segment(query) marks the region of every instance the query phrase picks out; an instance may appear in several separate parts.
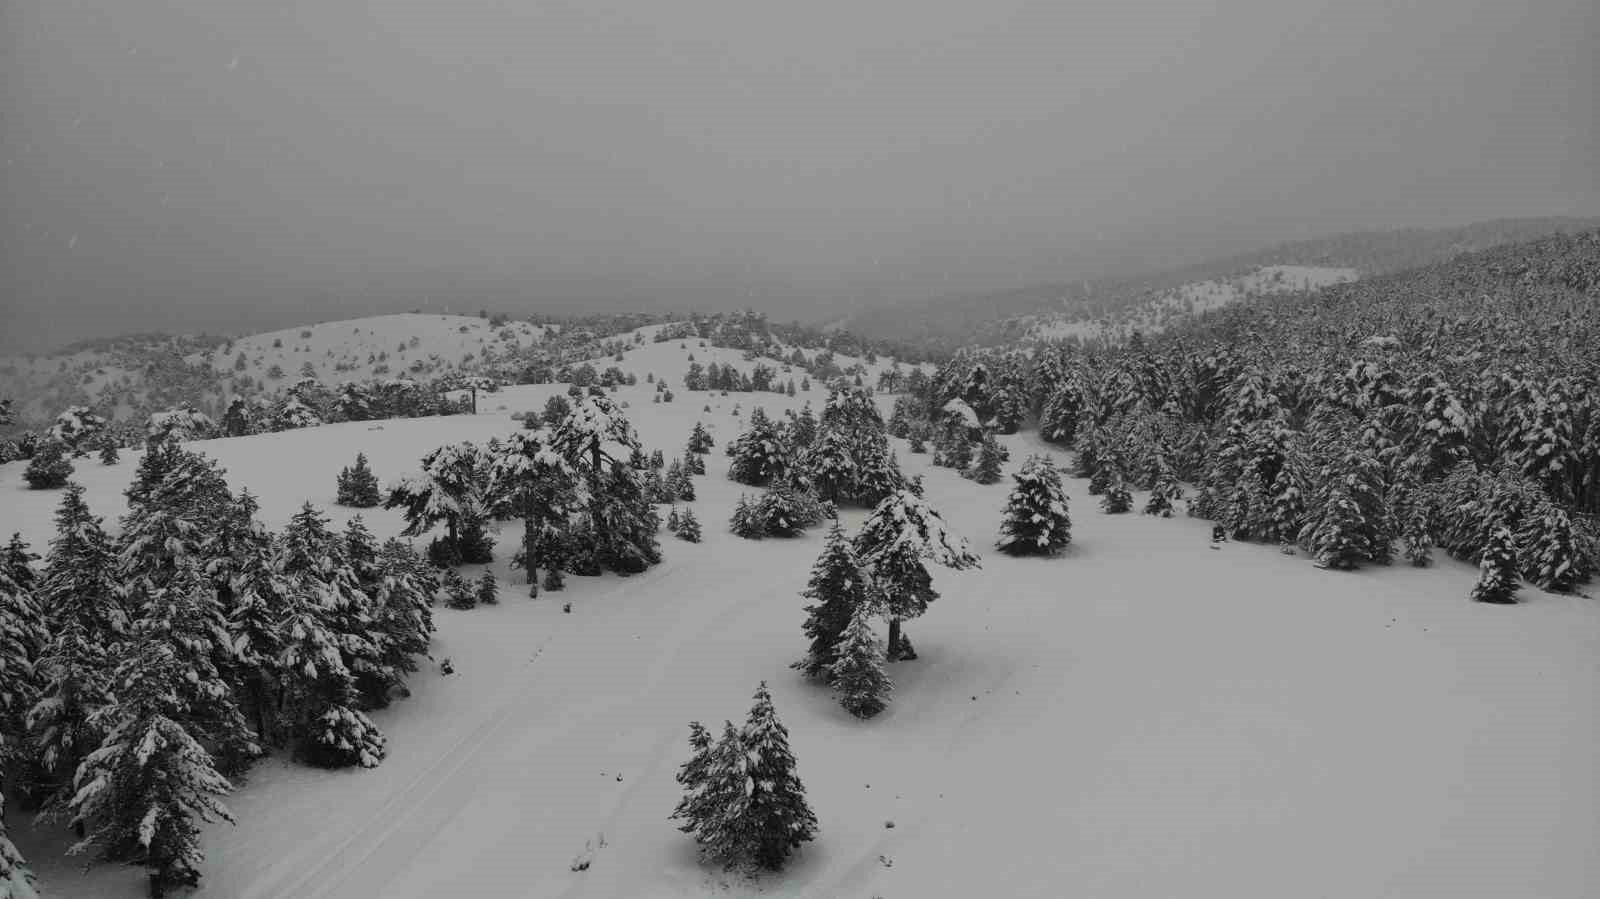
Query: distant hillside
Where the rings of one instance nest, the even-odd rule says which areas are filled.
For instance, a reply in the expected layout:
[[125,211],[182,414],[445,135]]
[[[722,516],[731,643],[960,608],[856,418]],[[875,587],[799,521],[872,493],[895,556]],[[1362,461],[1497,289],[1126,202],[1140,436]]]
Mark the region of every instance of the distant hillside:
[[435,376],[468,367],[545,341],[552,327],[465,316],[408,313],[322,323],[237,338],[136,335],[81,342],[49,355],[0,357],[0,396],[15,398],[19,424],[45,422],[67,406],[84,404],[114,419],[137,418],[154,410],[189,402],[216,416],[222,397],[272,392],[308,375],[326,384],[399,376]]
[[1076,322],[1126,320],[1135,308],[1161,302],[1164,294],[1207,282],[1228,283],[1272,267],[1297,266],[1324,269],[1351,269],[1363,277],[1420,267],[1500,245],[1600,227],[1600,219],[1536,218],[1494,220],[1455,228],[1365,231],[1270,246],[1256,251],[1170,269],[1153,268],[1149,274],[1132,277],[1048,284],[997,292],[937,298],[894,305],[857,314],[841,323],[852,332],[869,338],[917,341],[945,349],[969,343],[997,344],[1021,340],[1048,323],[1059,329]]

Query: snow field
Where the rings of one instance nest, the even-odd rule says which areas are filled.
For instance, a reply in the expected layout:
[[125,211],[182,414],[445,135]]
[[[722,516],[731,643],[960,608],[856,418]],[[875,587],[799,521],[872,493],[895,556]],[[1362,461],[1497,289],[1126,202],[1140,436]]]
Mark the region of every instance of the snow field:
[[[617,364],[641,381],[617,393],[646,448],[678,456],[697,418],[717,439],[693,507],[705,526],[702,545],[662,536],[663,564],[637,577],[568,578],[568,590],[531,599],[508,565],[520,528],[509,522],[495,547],[502,604],[463,612],[439,607],[435,659],[452,658],[457,674],[444,678],[429,662],[411,679],[412,697],[372,716],[389,736],[389,758],[376,770],[327,772],[266,760],[229,802],[241,823],[208,827],[202,897],[617,897],[1238,896],[1590,897],[1600,890],[1600,788],[1592,755],[1600,732],[1600,614],[1592,600],[1524,591],[1524,605],[1491,608],[1466,601],[1476,572],[1454,562],[1333,574],[1267,547],[1233,543],[1211,552],[1206,521],[1103,515],[1081,480],[1067,479],[1075,537],[1059,559],[1012,559],[992,550],[1010,481],[981,487],[894,444],[907,475],[924,473],[930,502],[984,556],[982,571],[934,573],[943,597],[906,629],[921,658],[887,666],[896,686],[888,711],[863,723],[787,666],[804,652],[802,590],[825,529],[794,540],[739,541],[725,527],[742,486],[726,480],[723,447],[757,404],[776,415],[824,394],[695,394],[680,388],[687,359],[747,362],[694,341],[643,345]],[[680,794],[672,776],[688,754],[687,721],[742,720],[758,680],[769,682],[821,830],[781,875],[754,880],[698,866],[692,840],[666,820]],[[537,410],[565,385],[536,385],[480,395],[480,415],[340,425],[195,444],[261,498],[263,520],[277,529],[306,498],[322,506],[338,528],[356,511],[332,506],[335,473],[363,450],[385,484],[440,444],[513,432],[509,411]],[[11,816],[12,833],[52,896],[134,897],[144,886],[138,870],[61,857],[65,839]],[[0,468],[0,535],[16,529],[42,550],[60,492],[25,491],[17,462]],[[130,451],[116,467],[78,460],[92,508],[114,525],[139,454]],[[1030,433],[1007,438],[1013,472],[1030,451],[1066,458]],[[380,540],[399,531],[398,512],[361,511]],[[651,369],[677,394],[672,404],[651,404]],[[588,871],[571,872],[571,860],[603,834]],[[866,512],[843,513],[852,531]]]

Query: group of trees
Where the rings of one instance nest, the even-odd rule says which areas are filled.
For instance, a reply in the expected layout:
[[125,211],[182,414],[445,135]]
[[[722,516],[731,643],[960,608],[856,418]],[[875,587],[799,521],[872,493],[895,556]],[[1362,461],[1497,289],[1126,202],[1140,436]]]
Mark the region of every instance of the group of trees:
[[81,486],[69,484],[56,517],[57,532],[40,573],[29,564],[34,556],[15,540],[5,556],[0,585],[0,743],[17,794],[78,830],[77,848],[149,868],[153,894],[199,877],[198,824],[231,817],[219,799],[254,760],[274,746],[311,765],[375,767],[385,755],[385,738],[364,712],[387,704],[430,644],[436,575],[409,545],[393,539],[379,546],[357,516],[341,534],[329,529],[327,519],[307,503],[278,535],[262,528],[253,496],[229,492],[221,470],[207,458],[161,439],[141,457],[118,538],[110,537],[88,507]]
[[789,536],[830,516],[833,505],[848,504],[870,507],[909,486],[889,445],[887,428],[868,390],[838,384],[832,387],[819,419],[808,405],[782,423],[774,421],[760,407],[750,414],[747,429],[725,447],[731,459],[729,477],[739,483],[767,488],[765,493],[753,500],[743,496],[730,524],[740,537]]
[[524,536],[512,563],[526,571],[530,592],[536,594],[541,570],[546,589],[561,589],[565,574],[594,575],[608,570],[624,574],[638,573],[661,560],[656,534],[661,522],[654,503],[664,499],[647,485],[655,472],[644,458],[631,425],[610,397],[579,395],[556,426],[517,431],[505,440],[493,439],[483,446],[465,443],[437,448],[423,458],[420,472],[401,479],[389,488],[385,507],[401,509],[408,524],[403,534],[417,537],[443,523],[445,534],[431,543],[428,556],[442,567],[491,561],[493,544],[488,531],[494,522],[521,518]]
[[[806,655],[793,666],[808,676],[831,684],[846,709],[858,717],[871,717],[884,709],[892,686],[882,667],[884,662],[917,657],[901,626],[904,620],[920,617],[940,595],[933,589],[930,564],[957,570],[979,567],[979,559],[960,538],[950,533],[942,517],[922,497],[903,489],[881,500],[852,539],[834,522],[803,594],[810,602],[803,628],[809,643]],[[889,620],[887,643],[880,648],[871,627],[878,618]]]
[[952,403],[969,408],[982,428],[1003,432],[1032,415],[1045,439],[1075,450],[1075,471],[1111,512],[1129,509],[1132,489],[1149,491],[1146,513],[1169,516],[1183,480],[1198,485],[1187,512],[1220,523],[1231,536],[1303,551],[1320,566],[1337,570],[1388,562],[1399,553],[1414,565],[1428,565],[1434,547],[1474,564],[1492,564],[1499,579],[1521,577],[1548,591],[1571,591],[1597,569],[1592,516],[1600,510],[1600,379],[1594,348],[1600,345],[1600,234],[1590,233],[1487,251],[1421,270],[1327,288],[1320,294],[1233,307],[1153,339],[1085,349],[1052,344],[1025,351],[966,349],[940,368],[924,393],[906,401],[908,428],[948,426]]

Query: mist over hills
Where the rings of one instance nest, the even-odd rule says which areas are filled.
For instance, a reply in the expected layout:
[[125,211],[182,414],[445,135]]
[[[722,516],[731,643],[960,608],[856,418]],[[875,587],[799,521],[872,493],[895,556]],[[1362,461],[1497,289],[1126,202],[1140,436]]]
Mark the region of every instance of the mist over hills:
[[1289,265],[1350,268],[1367,277],[1420,267],[1503,244],[1522,242],[1552,234],[1571,233],[1600,227],[1600,218],[1541,217],[1488,220],[1458,227],[1356,231],[1320,238],[1282,243],[1206,261],[1166,268],[1153,265],[1147,272],[1128,276],[1057,282],[1000,291],[931,298],[868,310],[846,318],[840,327],[869,338],[911,340],[950,349],[968,343],[997,343],[1020,339],[1044,316],[1067,322],[1110,318],[1160,293],[1192,283],[1233,278],[1262,267]]

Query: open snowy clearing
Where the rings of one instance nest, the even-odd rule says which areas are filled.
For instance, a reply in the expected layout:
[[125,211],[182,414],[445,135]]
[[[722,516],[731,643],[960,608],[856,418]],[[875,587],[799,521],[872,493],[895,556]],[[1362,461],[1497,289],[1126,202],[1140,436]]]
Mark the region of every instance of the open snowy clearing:
[[[756,404],[776,413],[823,395],[689,393],[679,388],[688,353],[711,354],[693,342],[646,345],[620,364],[642,382],[618,392],[646,447],[678,455],[695,420],[704,420],[718,441],[694,503],[707,539],[693,546],[663,535],[664,563],[636,578],[570,578],[568,590],[531,599],[508,567],[518,525],[501,534],[494,568],[503,585],[501,606],[438,611],[434,658],[453,660],[453,677],[425,663],[407,699],[373,716],[389,737],[389,758],[375,771],[326,772],[267,760],[229,802],[241,823],[208,827],[202,897],[387,897],[1014,896],[1324,896],[1587,897],[1600,891],[1600,783],[1593,756],[1600,730],[1600,611],[1591,600],[1525,590],[1519,607],[1474,606],[1466,598],[1476,572],[1455,563],[1331,574],[1265,546],[1207,547],[1207,522],[1105,515],[1073,480],[1074,544],[1057,560],[1013,560],[990,551],[1007,487],[972,484],[895,444],[907,474],[925,473],[929,500],[984,556],[983,571],[935,574],[943,598],[907,628],[921,659],[888,666],[896,687],[888,712],[861,723],[787,667],[803,651],[801,589],[822,543],[821,528],[798,540],[739,541],[724,526],[741,486],[726,480],[722,447]],[[821,829],[782,875],[755,880],[698,866],[692,841],[669,823],[690,720],[742,720],[758,680],[769,681]],[[480,395],[480,416],[356,423],[195,444],[262,499],[262,519],[276,528],[307,498],[343,522],[352,511],[332,506],[335,473],[363,450],[382,481],[409,471],[429,448],[516,430],[505,411],[539,409],[560,384]],[[14,812],[11,832],[51,896],[134,897],[143,891],[141,871],[62,857],[63,834],[36,830]],[[17,530],[42,550],[60,492],[25,491],[18,463],[0,467],[0,535]],[[78,460],[92,507],[114,524],[138,453],[113,467]],[[1014,470],[1028,452],[1049,451],[1031,433],[1008,438]],[[400,529],[398,512],[365,511],[380,539]],[[675,403],[651,404],[648,370],[674,386]],[[568,870],[587,842],[594,848],[588,871]]]

